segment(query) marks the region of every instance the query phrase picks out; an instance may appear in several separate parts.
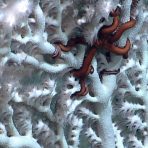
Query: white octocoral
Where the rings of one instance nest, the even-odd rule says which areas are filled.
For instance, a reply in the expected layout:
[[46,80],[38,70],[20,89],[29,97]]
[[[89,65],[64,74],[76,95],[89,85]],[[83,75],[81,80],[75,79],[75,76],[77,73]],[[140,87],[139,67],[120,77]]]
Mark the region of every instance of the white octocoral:
[[[134,0],[51,0],[1,0],[0,5],[0,94],[0,147],[18,148],[22,147],[35,148],[46,148],[50,147],[63,148],[93,147],[112,148],[133,147],[148,147],[148,135],[147,131],[148,117],[148,102],[147,97],[148,85],[148,76],[147,72],[148,66],[148,55],[147,30],[145,26],[141,29],[143,22],[147,23],[147,9],[140,1],[133,9]],[[125,41],[129,38],[134,45],[129,52],[129,57],[126,61],[120,56],[110,53],[110,60],[106,55],[106,51],[102,48],[97,49],[96,54],[92,60],[91,66],[93,67],[93,72],[81,77],[85,82],[88,87],[88,94],[80,97],[72,95],[81,89],[81,85],[79,84],[79,80],[72,76],[73,70],[77,70],[81,69],[85,59],[94,42],[99,38],[99,32],[102,26],[111,24],[110,12],[116,9],[118,5],[121,10],[120,20],[122,29],[122,24],[130,20],[130,16],[136,19],[136,26],[125,31],[119,41],[114,44],[125,46]],[[68,52],[61,51],[59,44],[67,45],[67,42],[73,45],[73,38],[78,37],[84,37],[86,45],[77,44]],[[109,72],[120,69],[120,74],[109,73]],[[108,73],[101,73],[104,68]],[[141,32],[136,36],[139,31]]]

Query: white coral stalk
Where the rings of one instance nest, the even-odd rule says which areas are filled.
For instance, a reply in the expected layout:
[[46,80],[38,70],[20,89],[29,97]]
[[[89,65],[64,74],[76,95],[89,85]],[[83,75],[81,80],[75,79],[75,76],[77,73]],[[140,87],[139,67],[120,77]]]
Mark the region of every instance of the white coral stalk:
[[75,116],[73,118],[72,116],[71,127],[71,132],[69,136],[69,140],[70,144],[69,147],[72,148],[78,148],[79,144],[79,142],[80,134],[82,130],[83,123],[82,119],[80,119]]
[[138,138],[133,135],[129,135],[129,139],[127,140],[128,142],[127,146],[128,145],[130,147],[142,148],[146,148],[147,147],[143,146],[142,142],[137,139]]
[[97,136],[94,130],[90,127],[86,129],[85,134],[88,139],[90,144],[94,147],[100,146],[102,142],[101,138]]
[[127,102],[124,102],[119,110],[121,110],[117,113],[121,113],[123,117],[124,115],[126,117],[128,115],[132,114],[136,111],[142,110],[145,111],[145,106],[139,104],[135,104]]
[[24,63],[28,64],[32,65],[32,66],[43,70],[50,73],[57,73],[61,71],[65,71],[63,70],[69,67],[68,66],[67,64],[59,64],[51,65],[47,63],[43,62],[40,62],[35,58],[24,53],[16,54],[10,53],[8,57],[9,57],[9,60],[11,60],[19,64],[26,64]]
[[113,126],[113,127],[115,135],[115,139],[116,147],[119,148],[124,148],[123,141],[123,137],[121,136],[121,132],[114,123]]
[[[104,148],[115,147],[115,140],[114,133],[112,125],[112,121],[111,116],[112,112],[111,105],[110,101],[106,104],[96,104],[97,106],[96,105],[97,110],[96,108],[98,114],[99,114],[101,120],[99,120],[98,125],[98,132],[100,137],[102,141],[102,147]],[[108,140],[109,139],[111,140]]]
[[80,107],[78,110],[78,114],[82,117],[85,117],[89,119],[94,120],[94,121],[99,120],[99,115],[94,114],[92,111],[84,107]]

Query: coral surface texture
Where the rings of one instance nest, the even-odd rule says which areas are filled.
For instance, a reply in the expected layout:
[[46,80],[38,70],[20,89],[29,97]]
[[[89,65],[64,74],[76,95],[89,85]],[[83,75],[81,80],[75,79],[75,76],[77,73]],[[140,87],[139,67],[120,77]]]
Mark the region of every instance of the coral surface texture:
[[0,148],[148,148],[148,0],[0,0]]

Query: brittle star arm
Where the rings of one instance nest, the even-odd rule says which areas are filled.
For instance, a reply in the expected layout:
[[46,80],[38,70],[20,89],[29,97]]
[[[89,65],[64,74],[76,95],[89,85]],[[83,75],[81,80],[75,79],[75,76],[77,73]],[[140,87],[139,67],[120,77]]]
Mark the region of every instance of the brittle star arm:
[[123,33],[124,32],[129,29],[135,26],[136,22],[136,20],[131,18],[130,21],[127,22],[121,25],[114,35],[111,37],[109,41],[112,43],[117,41],[118,40],[119,40]]
[[109,34],[115,31],[119,24],[119,20],[118,16],[117,16],[113,18],[113,23],[109,26],[103,26],[103,28],[101,30],[101,34],[105,35],[103,34]]
[[80,82],[80,91],[78,91],[71,95],[74,96],[85,96],[88,92],[88,88],[86,84],[85,83],[85,78],[81,78],[79,84]]
[[92,60],[95,55],[97,48],[93,47],[89,50],[89,51],[86,58],[84,60],[83,64],[81,68],[77,70],[74,70],[72,71],[74,76],[80,78],[80,84],[81,88],[80,91],[77,92],[72,95],[74,96],[83,96],[87,94],[88,92],[88,88],[85,83],[85,77],[90,73],[92,69],[90,68],[92,68],[91,65]]
[[119,17],[118,16],[114,16],[113,21],[113,23],[109,26],[103,26],[100,31],[101,34],[105,35],[110,34],[116,30],[119,24]]
[[111,25],[107,26],[103,26],[100,31],[101,34],[106,35],[110,34],[116,30],[119,25],[119,15],[120,13],[118,7],[116,10],[110,13],[110,16],[113,17],[113,21]]
[[131,46],[131,44],[129,39],[127,39],[126,44],[122,49],[122,47],[118,47],[113,44],[111,44],[107,42],[103,43],[103,45],[105,48],[113,53],[114,53],[118,55],[126,55],[128,52]]
[[78,38],[72,38],[68,41],[67,45],[64,45],[60,43],[57,44],[60,48],[62,51],[67,52],[71,50],[72,48],[78,44],[81,44],[86,45],[85,39],[81,37],[76,37]]
[[73,75],[76,77],[84,77],[88,75],[91,69],[90,68],[93,57],[94,57],[97,50],[96,47],[92,47],[89,51],[85,59],[84,60],[83,64],[81,68],[77,70],[73,70]]

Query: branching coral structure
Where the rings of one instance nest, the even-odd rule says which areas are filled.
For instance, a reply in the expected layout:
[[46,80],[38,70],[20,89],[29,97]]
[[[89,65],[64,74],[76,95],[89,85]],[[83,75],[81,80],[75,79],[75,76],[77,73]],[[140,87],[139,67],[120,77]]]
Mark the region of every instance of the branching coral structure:
[[0,3],[0,98],[0,148],[117,148],[148,148],[148,109],[147,90],[148,68],[148,8],[147,1],[137,0],[1,0]]

